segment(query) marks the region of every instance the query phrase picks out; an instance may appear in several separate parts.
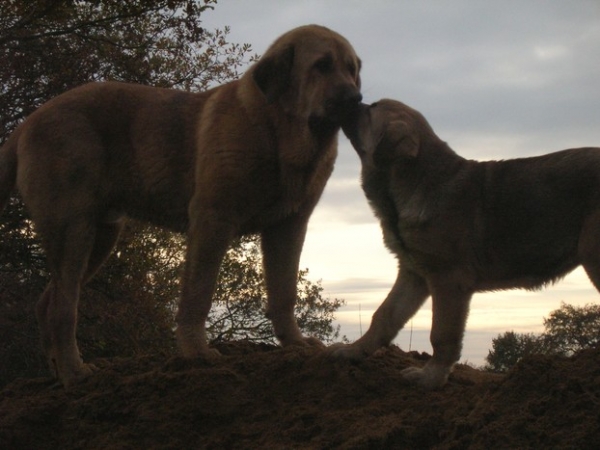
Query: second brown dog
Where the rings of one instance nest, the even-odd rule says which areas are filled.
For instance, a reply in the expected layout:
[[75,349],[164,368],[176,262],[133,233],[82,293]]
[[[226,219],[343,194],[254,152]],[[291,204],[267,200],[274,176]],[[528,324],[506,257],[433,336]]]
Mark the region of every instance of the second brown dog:
[[477,162],[460,157],[436,135],[426,120],[419,112],[397,101],[383,100],[369,106],[365,105],[344,128],[362,162],[362,186],[375,213],[381,222],[385,244],[399,259],[399,271],[395,285],[375,314],[368,332],[353,344],[333,350],[336,355],[352,358],[361,358],[390,343],[408,320],[413,316],[428,297],[432,296],[433,320],[431,335],[433,356],[423,368],[407,368],[403,375],[409,380],[429,389],[442,386],[459,358],[471,297],[474,292],[515,288],[536,289],[556,281],[581,264],[596,288],[600,291],[600,148],[583,148],[566,150],[537,157],[500,161]]

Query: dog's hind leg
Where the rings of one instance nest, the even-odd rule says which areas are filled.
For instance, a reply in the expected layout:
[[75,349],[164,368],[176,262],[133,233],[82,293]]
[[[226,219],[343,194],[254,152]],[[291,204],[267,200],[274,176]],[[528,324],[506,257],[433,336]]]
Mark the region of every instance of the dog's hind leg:
[[81,285],[93,246],[96,231],[91,222],[81,218],[76,220],[72,217],[59,224],[52,224],[48,221],[37,221],[38,228],[42,236],[48,260],[48,264],[52,278],[36,307],[36,313],[40,328],[42,341],[51,369],[66,387],[91,373],[91,368],[82,362],[76,339],[77,309]]
[[409,271],[401,268],[396,281],[392,289],[385,300],[376,311],[373,316],[371,325],[365,335],[349,346],[332,346],[332,355],[352,359],[359,359],[371,354],[381,347],[389,345],[398,333],[423,304],[430,294],[425,280]]
[[109,256],[117,241],[123,226],[123,222],[116,222],[114,223],[103,223],[97,226],[95,236],[93,248],[88,261],[82,284],[83,285],[93,277]]

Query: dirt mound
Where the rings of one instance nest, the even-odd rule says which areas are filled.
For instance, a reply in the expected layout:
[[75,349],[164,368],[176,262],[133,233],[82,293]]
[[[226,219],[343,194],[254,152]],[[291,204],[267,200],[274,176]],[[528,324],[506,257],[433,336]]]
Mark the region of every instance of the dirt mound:
[[600,350],[589,350],[570,358],[535,357],[525,360],[506,376],[492,375],[459,364],[447,385],[440,391],[424,392],[403,382],[400,371],[409,365],[422,365],[428,355],[407,354],[395,347],[383,350],[362,362],[332,361],[317,349],[284,349],[246,343],[230,343],[219,348],[225,356],[214,361],[150,357],[96,361],[101,371],[67,392],[47,379],[17,380],[0,392],[0,449],[70,449],[295,448],[376,449],[387,448],[600,448]]

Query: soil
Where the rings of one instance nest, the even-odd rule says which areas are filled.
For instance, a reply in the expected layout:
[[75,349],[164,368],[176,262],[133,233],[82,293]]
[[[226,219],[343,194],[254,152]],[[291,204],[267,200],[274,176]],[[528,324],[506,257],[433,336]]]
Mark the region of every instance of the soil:
[[177,357],[151,356],[95,361],[100,370],[86,380],[66,391],[50,379],[18,379],[0,391],[0,449],[298,449],[450,449],[545,448],[600,449],[600,349],[586,350],[570,358],[532,357],[525,359],[506,375],[488,373],[458,364],[446,387],[428,393],[406,383],[399,372],[408,366],[424,364],[429,355],[403,352],[397,347],[386,348],[358,364],[330,359],[319,349],[280,348],[235,341],[218,347],[224,357],[212,360],[186,360]]

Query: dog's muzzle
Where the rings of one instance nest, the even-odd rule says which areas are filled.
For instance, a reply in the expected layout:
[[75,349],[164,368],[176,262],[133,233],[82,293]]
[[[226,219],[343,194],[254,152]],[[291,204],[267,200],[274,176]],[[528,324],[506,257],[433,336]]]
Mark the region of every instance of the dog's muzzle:
[[[362,115],[366,113],[369,109],[369,105],[360,102],[354,106],[349,108],[347,113],[344,117],[341,123],[342,129],[344,133],[350,140],[354,142],[357,138],[358,132],[358,125]],[[361,97],[362,100],[362,94]]]
[[326,103],[326,110],[327,114],[330,119],[337,120],[341,123],[345,120],[347,116],[352,115],[357,110],[361,103],[362,99],[362,94],[356,86],[352,85],[348,85],[340,88],[336,94]]

